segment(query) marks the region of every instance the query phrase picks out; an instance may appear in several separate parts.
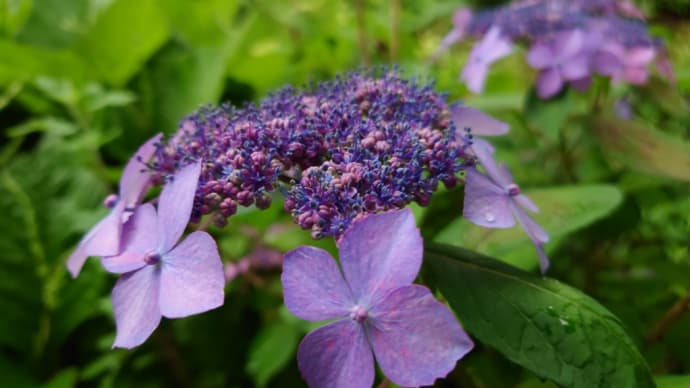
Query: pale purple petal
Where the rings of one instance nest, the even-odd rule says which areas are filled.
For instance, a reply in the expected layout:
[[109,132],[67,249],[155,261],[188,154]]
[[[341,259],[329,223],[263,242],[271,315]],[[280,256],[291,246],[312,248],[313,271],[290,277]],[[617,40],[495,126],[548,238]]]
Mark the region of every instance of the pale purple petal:
[[162,256],[161,260],[160,311],[162,315],[168,318],[179,318],[207,311],[223,305],[225,280],[223,267],[216,244],[212,237],[207,232],[197,231],[189,235],[171,251]]
[[526,196],[522,194],[518,195],[513,198],[518,204],[524,208],[525,208],[534,213],[538,213],[539,211],[538,207]]
[[148,203],[139,206],[124,227],[122,241],[122,252],[117,256],[104,257],[101,261],[104,267],[108,272],[117,273],[124,273],[132,271],[142,267],[146,264],[144,261],[146,254],[156,251],[159,245],[159,235],[156,212],[152,204]]
[[646,67],[642,66],[636,66],[632,67],[626,67],[623,73],[623,78],[628,82],[635,85],[641,85],[646,83],[648,79],[649,73]]
[[545,42],[540,42],[534,44],[529,50],[526,55],[527,63],[533,68],[538,69],[542,69],[549,68],[555,65],[555,57],[550,44],[548,44]]
[[514,204],[513,209],[515,216],[520,224],[534,244],[539,256],[540,268],[543,274],[548,269],[549,263],[548,259],[543,249],[543,245],[549,240],[547,233],[523,210],[518,206]]
[[160,269],[156,266],[146,266],[134,272],[127,273],[119,278],[112,292],[113,307],[116,324],[116,336],[113,347],[132,348],[141,344],[147,339],[159,324],[161,317],[159,309],[159,302]]
[[512,42],[506,38],[501,37],[499,28],[493,26],[486,34],[482,40],[474,46],[470,54],[467,62],[461,73],[461,78],[467,85],[468,89],[476,93],[480,93],[483,89],[489,66],[497,60],[510,54],[512,50]]
[[487,32],[480,44],[484,47],[481,48],[481,53],[484,59],[484,61],[490,64],[508,55],[512,52],[512,42],[507,37],[503,37],[501,34],[500,28],[496,27],[491,27]]
[[190,218],[197,185],[201,169],[201,163],[197,162],[185,166],[179,169],[173,176],[172,181],[166,183],[159,197],[158,210],[158,216],[162,239],[161,244],[162,251],[167,251],[171,249],[179,239],[183,233],[188,223]]
[[557,35],[553,43],[554,47],[555,61],[563,65],[567,60],[580,52],[584,46],[584,35],[581,30],[563,31]]
[[372,353],[361,325],[350,319],[343,319],[310,332],[302,341],[298,348],[297,359],[299,368],[309,387],[314,388],[370,388],[374,381],[374,362]]
[[620,58],[615,52],[613,52],[611,46],[595,53],[592,59],[592,68],[598,73],[608,76],[612,76],[618,73],[622,70],[623,66],[622,60]]
[[557,68],[552,68],[541,71],[537,80],[537,90],[539,97],[545,99],[553,96],[558,93],[561,89],[563,85],[563,80],[560,73]]
[[120,181],[119,192],[120,200],[124,202],[126,207],[133,207],[139,203],[144,193],[150,182],[151,174],[146,169],[145,163],[150,160],[156,150],[156,143],[160,142],[162,135],[157,134],[142,145],[128,162],[123,171]]
[[465,82],[469,90],[473,92],[478,94],[482,92],[484,87],[485,80],[488,73],[488,69],[489,65],[485,63],[479,62],[472,62],[468,61],[464,67],[461,73],[460,80]]
[[316,321],[348,316],[350,308],[354,305],[354,299],[335,261],[328,252],[316,247],[302,246],[285,254],[281,278],[283,289],[285,306],[293,314],[305,320]]
[[456,362],[473,348],[473,343],[447,307],[435,300],[428,288],[418,285],[411,285],[396,289],[384,297],[370,312],[370,325],[366,326],[367,333],[381,370],[394,383],[403,386],[411,386],[432,385],[437,378],[443,378],[455,368]]
[[589,73],[589,66],[588,57],[584,55],[579,55],[572,58],[561,65],[561,72],[563,77],[567,80],[578,80],[586,77]]
[[624,56],[624,61],[627,66],[647,66],[654,58],[656,54],[655,48],[650,46],[648,47],[635,47],[628,49]]
[[82,239],[75,250],[68,259],[66,264],[69,271],[73,277],[77,277],[84,264],[89,256],[108,256],[120,253],[120,248],[122,225],[121,219],[124,208],[124,204],[118,203],[110,212],[107,216],[99,221]]
[[463,215],[472,222],[478,225],[491,228],[505,228],[512,227],[515,223],[510,204],[510,199],[505,191],[499,186],[473,168],[466,169],[465,194],[463,208]]
[[345,278],[351,289],[357,303],[366,307],[369,302],[397,287],[411,284],[417,275],[421,266],[423,251],[423,243],[420,232],[416,225],[412,212],[408,208],[369,216],[352,224],[343,235],[339,245],[340,261]]
[[513,183],[511,177],[505,174],[505,170],[499,167],[493,157],[493,147],[487,142],[481,139],[474,139],[471,149],[473,153],[488,176],[492,180],[501,187],[504,188]]
[[473,135],[488,136],[494,136],[506,134],[508,132],[509,128],[508,124],[495,119],[476,109],[465,106],[454,106],[451,111],[451,116],[456,128],[458,135],[463,136],[465,128],[470,128]]

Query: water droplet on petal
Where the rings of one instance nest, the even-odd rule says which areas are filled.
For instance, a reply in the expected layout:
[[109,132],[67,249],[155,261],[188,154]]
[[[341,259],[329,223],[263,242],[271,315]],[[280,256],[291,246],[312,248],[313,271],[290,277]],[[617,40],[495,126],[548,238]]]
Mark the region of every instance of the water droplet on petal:
[[491,223],[495,221],[496,219],[494,214],[489,212],[488,211],[485,215],[485,217],[486,221]]

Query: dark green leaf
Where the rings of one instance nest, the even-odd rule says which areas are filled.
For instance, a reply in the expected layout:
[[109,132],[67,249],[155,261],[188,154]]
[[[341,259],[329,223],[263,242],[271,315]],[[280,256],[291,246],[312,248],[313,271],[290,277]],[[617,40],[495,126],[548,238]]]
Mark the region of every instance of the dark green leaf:
[[254,381],[258,387],[265,387],[272,377],[280,371],[292,358],[295,352],[300,334],[300,330],[296,326],[286,322],[281,321],[277,321],[263,328],[255,338],[251,345],[246,370],[253,377]]
[[564,387],[653,387],[654,383],[647,364],[626,332],[619,319],[591,298],[577,290],[552,279],[544,278],[524,272],[494,259],[464,249],[445,246],[433,246],[426,249],[425,258],[434,282],[449,302],[470,334],[499,351],[511,360],[530,370],[541,377],[549,379]]

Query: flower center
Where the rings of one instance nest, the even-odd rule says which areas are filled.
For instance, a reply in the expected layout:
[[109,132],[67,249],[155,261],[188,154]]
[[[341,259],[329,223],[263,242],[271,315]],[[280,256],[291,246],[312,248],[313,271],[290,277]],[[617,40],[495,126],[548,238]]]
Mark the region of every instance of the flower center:
[[108,208],[112,208],[115,207],[119,199],[119,197],[115,194],[109,194],[103,201],[103,205]]
[[350,314],[350,318],[359,323],[363,323],[368,317],[368,312],[365,308],[358,305],[357,305],[351,310]]
[[155,252],[148,252],[144,257],[144,262],[148,265],[154,265],[159,263],[161,259],[161,255],[159,253]]
[[509,196],[513,197],[521,194],[519,193],[521,192],[519,186],[513,183],[511,183],[511,184],[507,186],[507,192]]

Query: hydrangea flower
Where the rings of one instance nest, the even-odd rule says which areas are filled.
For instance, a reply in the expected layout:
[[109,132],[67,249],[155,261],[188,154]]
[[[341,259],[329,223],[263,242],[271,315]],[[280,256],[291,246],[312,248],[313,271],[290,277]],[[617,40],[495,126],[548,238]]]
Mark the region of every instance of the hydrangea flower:
[[340,269],[334,259],[323,249],[303,246],[285,254],[282,278],[285,304],[289,311],[302,319],[313,321],[332,319],[337,320],[311,332],[301,342],[297,354],[298,364],[303,376],[311,387],[371,387],[375,378],[374,356],[385,375],[396,384],[404,386],[431,385],[438,378],[446,376],[454,367],[457,361],[472,349],[473,344],[448,308],[436,300],[427,288],[412,283],[420,268],[423,250],[421,236],[410,210],[406,209],[368,216],[352,224],[339,241]]
[[159,197],[157,210],[150,202],[139,206],[124,228],[123,251],[117,256],[103,258],[102,262],[107,271],[123,274],[118,280],[112,292],[113,305],[117,331],[114,347],[132,348],[144,342],[159,324],[161,317],[178,318],[200,313],[221,306],[224,298],[224,271],[215,242],[207,232],[195,231],[177,244],[187,225],[202,164],[198,162],[181,168],[164,187]]
[[482,91],[488,68],[493,61],[508,54],[512,41],[526,42],[530,46],[527,56],[528,64],[539,71],[537,89],[541,98],[548,98],[558,93],[567,81],[578,90],[586,89],[589,85],[590,75],[595,73],[611,77],[614,82],[628,82],[636,85],[646,82],[649,64],[656,60],[658,71],[672,83],[674,79],[663,45],[649,35],[641,13],[631,2],[622,0],[515,0],[501,7],[473,13],[465,8],[458,9],[453,16],[453,29],[442,41],[436,55],[446,50],[452,44],[467,36],[478,39],[462,72],[462,79],[471,91],[478,93]]
[[476,93],[481,93],[484,87],[485,81],[490,65],[494,62],[508,55],[512,52],[512,42],[501,35],[501,29],[498,27],[491,27],[479,43],[473,47],[466,64],[462,71],[460,79],[466,83],[468,89]]
[[144,164],[152,157],[156,149],[156,144],[160,142],[161,134],[157,134],[142,145],[128,162],[124,170],[119,183],[119,198],[116,194],[108,196],[104,202],[107,207],[112,208],[109,214],[95,225],[82,239],[75,250],[67,260],[67,267],[73,277],[77,277],[88,256],[110,256],[119,254],[120,250],[122,226],[132,214],[135,208],[140,202],[151,182],[151,174]]
[[585,49],[585,36],[579,29],[574,30],[558,32],[552,41],[538,42],[532,46],[527,54],[527,62],[534,68],[540,70],[537,81],[537,92],[540,97],[545,99],[555,95],[561,90],[565,81],[577,81],[589,76],[589,57]]
[[524,209],[537,213],[539,208],[527,197],[521,193],[519,186],[515,184],[509,170],[503,165],[498,165],[493,159],[491,150],[481,144],[477,144],[472,148],[478,160],[486,173],[484,176],[474,168],[467,168],[466,173],[465,192],[463,213],[469,220],[478,225],[493,228],[509,228],[515,226],[515,218],[532,241],[538,252],[540,267],[542,273],[548,269],[549,261],[542,246],[548,241],[548,235],[528,214]]

